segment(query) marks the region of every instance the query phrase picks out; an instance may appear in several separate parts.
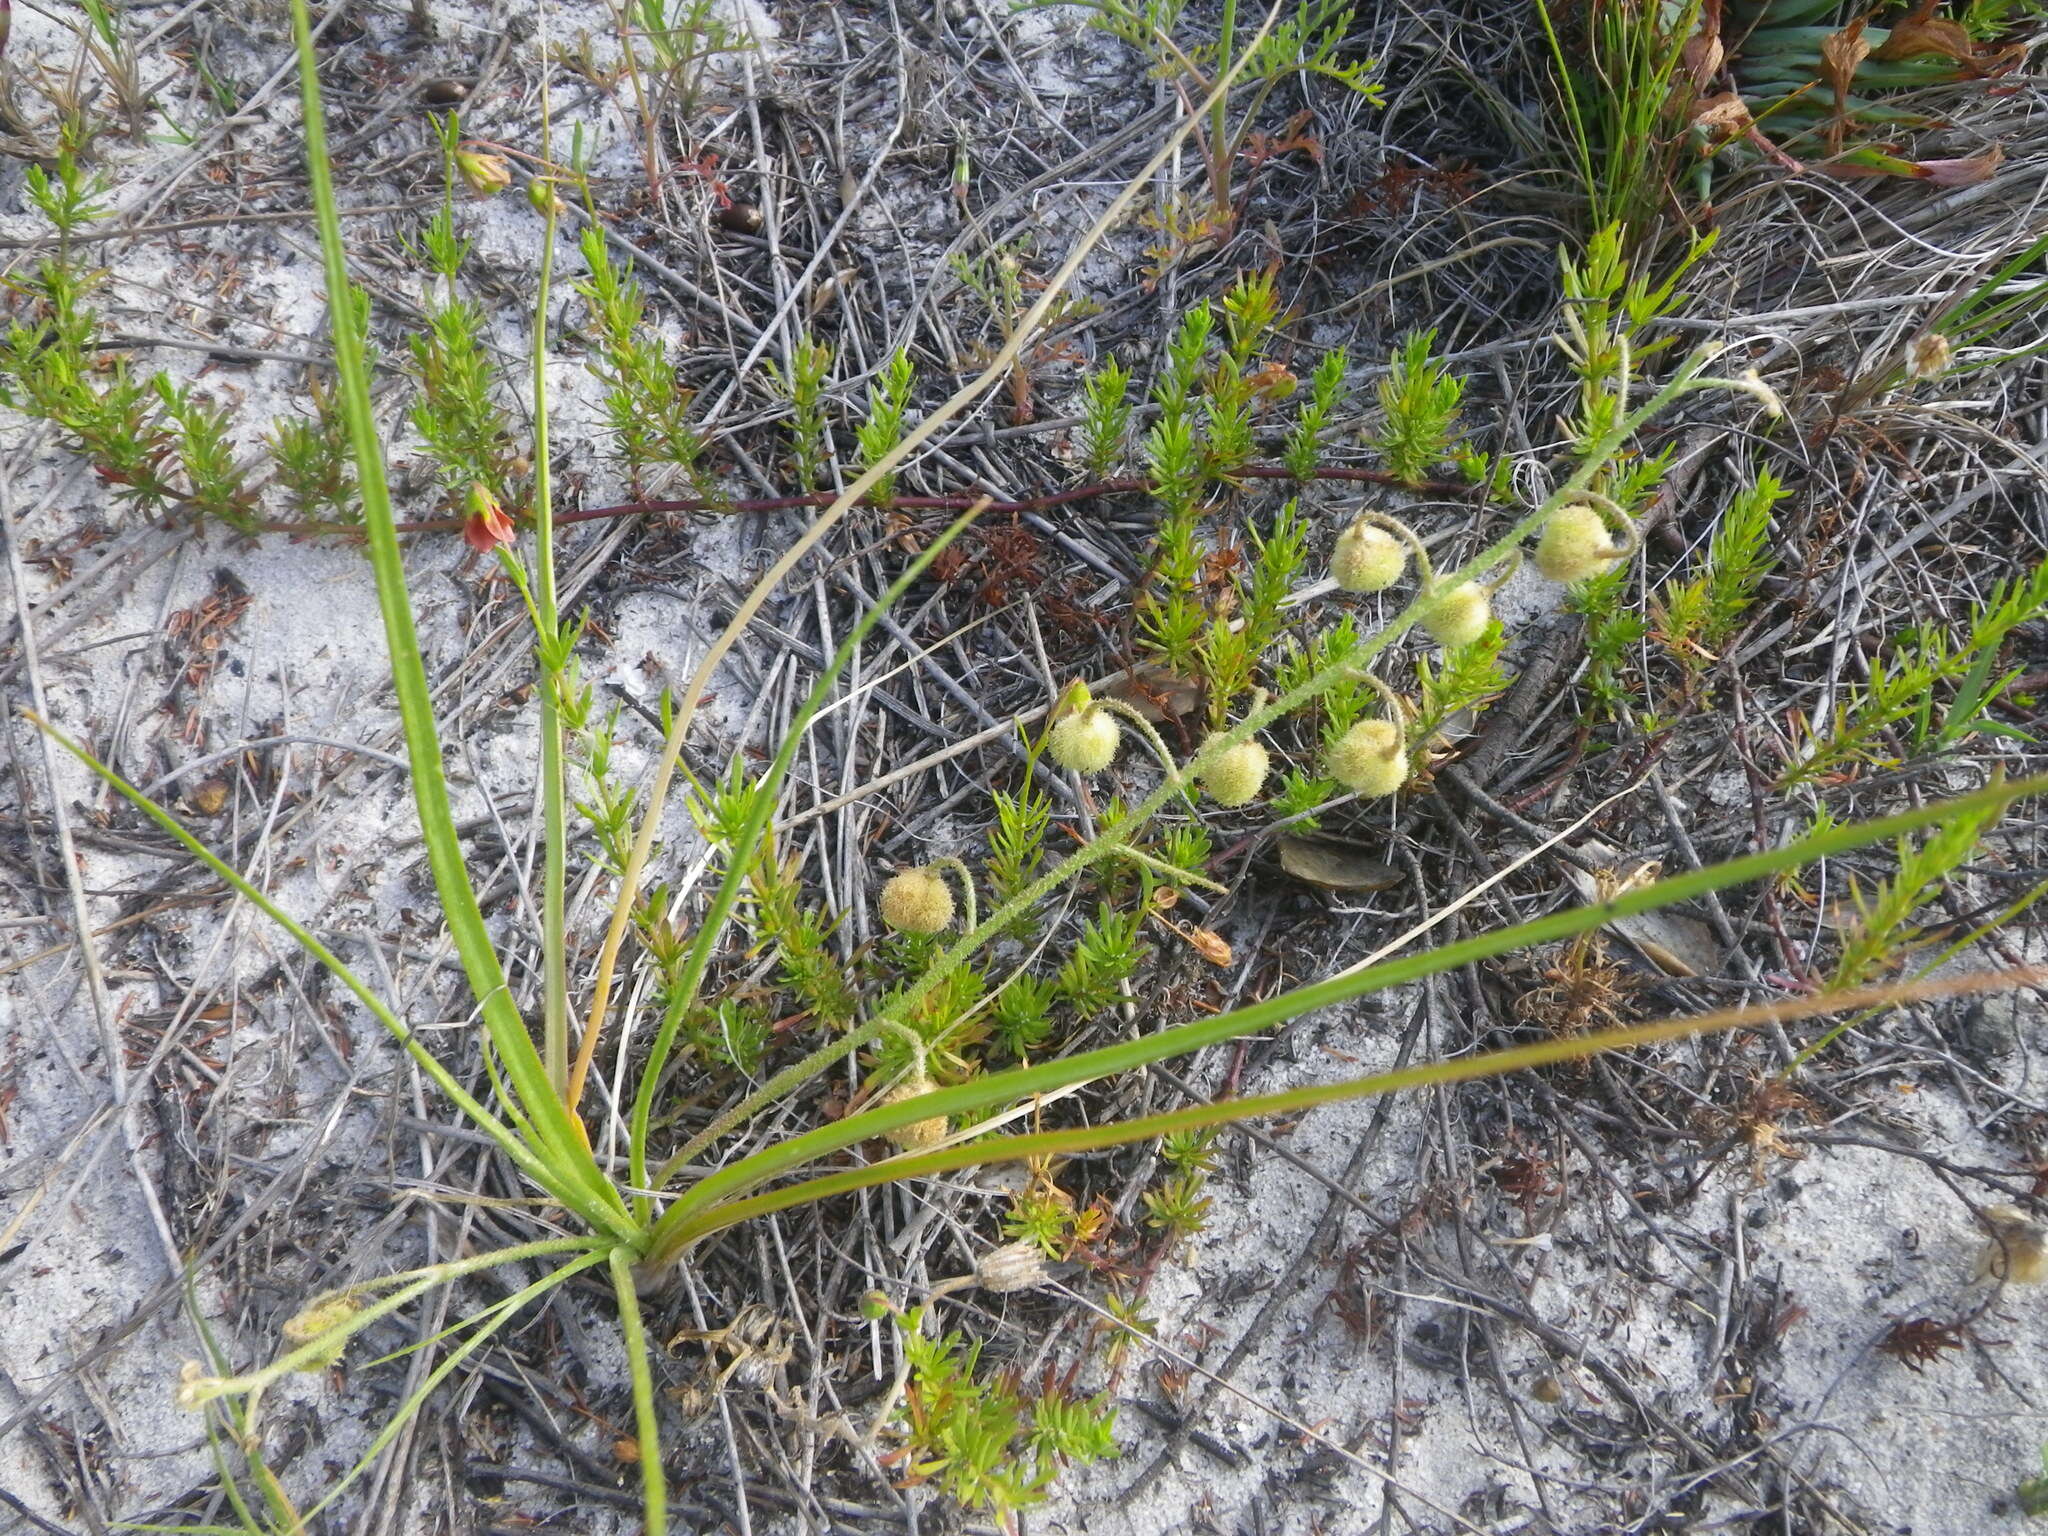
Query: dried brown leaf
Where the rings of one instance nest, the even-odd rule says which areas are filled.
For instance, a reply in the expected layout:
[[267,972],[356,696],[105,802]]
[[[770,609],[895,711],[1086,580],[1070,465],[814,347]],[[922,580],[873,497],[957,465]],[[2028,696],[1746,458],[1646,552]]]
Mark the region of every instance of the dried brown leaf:
[[1334,891],[1384,890],[1400,884],[1404,876],[1398,868],[1373,858],[1358,847],[1333,840],[1283,837],[1278,847],[1281,866],[1291,876],[1306,883]]

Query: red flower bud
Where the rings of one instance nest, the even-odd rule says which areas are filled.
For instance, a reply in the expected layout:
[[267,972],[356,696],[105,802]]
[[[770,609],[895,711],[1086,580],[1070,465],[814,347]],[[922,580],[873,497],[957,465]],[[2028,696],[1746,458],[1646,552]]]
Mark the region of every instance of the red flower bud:
[[469,512],[462,530],[464,541],[477,553],[488,554],[498,546],[511,544],[517,535],[514,524],[502,505],[483,484],[474,482],[468,496]]

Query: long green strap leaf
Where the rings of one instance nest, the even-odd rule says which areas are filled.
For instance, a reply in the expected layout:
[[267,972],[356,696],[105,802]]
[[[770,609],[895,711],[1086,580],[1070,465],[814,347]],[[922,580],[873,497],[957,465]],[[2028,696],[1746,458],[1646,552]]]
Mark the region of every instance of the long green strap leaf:
[[2048,978],[2048,968],[2030,967],[1934,982],[1883,985],[1559,1038],[1484,1054],[1437,1061],[1376,1075],[1255,1096],[1202,1103],[1123,1122],[993,1138],[889,1160],[808,1180],[720,1206],[687,1223],[681,1238],[687,1243],[753,1218],[884,1183],[971,1167],[1091,1151],[1176,1133],[1299,1111],[1342,1100],[1493,1077],[1599,1054],[1703,1034],[1857,1009],[2035,985]]
[[641,1476],[645,1536],[667,1536],[667,1490],[662,1457],[656,1394],[650,1363],[651,1351],[640,1309],[631,1256],[624,1248],[614,1248],[608,1256],[610,1274],[619,1310],[622,1334],[631,1384]]
[[952,1117],[1011,1104],[1259,1031],[1354,997],[1422,979],[1522,948],[1563,939],[1613,922],[1940,823],[2048,791],[2048,775],[1988,787],[1974,794],[1873,820],[1824,830],[1800,841],[1666,879],[1605,902],[1582,906],[1335,977],[1237,1010],[1068,1058],[1016,1069],[870,1110],[763,1149],[706,1178],[680,1196],[655,1226],[649,1263],[671,1261],[685,1245],[681,1234],[704,1212],[808,1163],[907,1124],[940,1116]]
[[337,955],[235,869],[222,860],[166,810],[54,726],[31,712],[23,711],[36,726],[185,847],[247,901],[280,926],[304,950],[346,986],[431,1079],[478,1129],[490,1136],[523,1173],[542,1189],[599,1226],[606,1225],[607,1209],[590,1201],[586,1193],[488,1111],[416,1037],[407,1024]]
[[598,1168],[565,1106],[549,1086],[545,1067],[512,998],[472,889],[450,807],[429,685],[418,644],[386,477],[383,446],[372,411],[367,367],[354,319],[354,305],[324,129],[324,116],[306,0],[292,0],[292,17],[299,64],[309,177],[322,249],[341,404],[355,461],[366,531],[428,860],[451,935],[491,1037],[547,1158],[617,1216],[609,1227],[621,1236],[634,1231],[618,1194]]

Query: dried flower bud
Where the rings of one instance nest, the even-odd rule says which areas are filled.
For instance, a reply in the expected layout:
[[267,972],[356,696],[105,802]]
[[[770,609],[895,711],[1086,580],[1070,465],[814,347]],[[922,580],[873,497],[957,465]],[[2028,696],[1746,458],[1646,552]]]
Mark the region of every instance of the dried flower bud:
[[[943,1139],[948,1132],[948,1120],[943,1115],[905,1124],[884,1133],[885,1138],[898,1148],[908,1151],[918,1151],[928,1149]],[[877,1107],[891,1106],[932,1092],[936,1086],[929,1078],[920,1074],[900,1083],[881,1098]]]
[[1745,370],[1738,382],[1743,389],[1757,399],[1764,409],[1767,416],[1773,419],[1781,418],[1784,414],[1783,402],[1774,389],[1763,381],[1756,369]]
[[1062,712],[1051,729],[1048,745],[1049,754],[1060,767],[1080,774],[1093,774],[1106,769],[1113,760],[1120,744],[1121,731],[1115,716],[1095,703],[1084,684],[1076,683],[1063,702]]
[[1598,510],[1586,504],[1572,504],[1556,509],[1545,522],[1536,550],[1535,564],[1542,575],[1552,581],[1569,584],[1606,573],[1617,565],[1623,554]]
[[552,216],[558,219],[565,217],[568,209],[557,193],[553,181],[543,178],[536,178],[527,185],[526,193],[529,203],[535,211],[545,217]]
[[491,195],[511,185],[510,165],[503,156],[467,150],[456,150],[454,157],[457,173],[472,190],[482,195]]
[[1330,570],[1332,579],[1343,590],[1362,593],[1381,592],[1398,582],[1405,571],[1409,553],[1405,541],[1370,521],[1361,518],[1340,534],[1333,551]]
[[1933,379],[1947,370],[1953,355],[1952,344],[1946,336],[1937,332],[1925,332],[1913,339],[1907,347],[1905,369],[1908,378],[1918,380]]
[[2010,1284],[2037,1284],[2048,1278],[2048,1233],[2021,1209],[2010,1204],[1987,1208],[1982,1214],[1993,1234],[1978,1259],[1977,1278],[1998,1280]]
[[1455,647],[1472,644],[1484,636],[1492,618],[1489,592],[1479,584],[1469,581],[1431,597],[1420,617],[1421,626],[1442,646]]
[[211,1387],[216,1378],[209,1375],[201,1361],[187,1360],[181,1368],[178,1388],[174,1392],[175,1403],[182,1409],[197,1410],[217,1394]]
[[[1258,797],[1269,768],[1269,755],[1265,747],[1254,738],[1233,746],[1220,754],[1202,774],[1203,785],[1213,799],[1224,807],[1239,807]],[[1208,741],[1215,741],[1216,735],[1212,734]]]
[[1046,1282],[1051,1276],[1043,1254],[1036,1244],[1026,1241],[1016,1241],[999,1247],[982,1256],[975,1266],[975,1281],[981,1288],[997,1292],[1007,1292],[1031,1288]]
[[1355,725],[1327,751],[1327,766],[1330,776],[1349,789],[1370,799],[1393,794],[1409,777],[1409,762],[1401,729],[1385,719],[1367,719]]
[[917,935],[934,934],[946,928],[953,920],[955,905],[950,887],[938,873],[928,868],[919,868],[898,873],[884,884],[880,897],[880,912],[885,923],[896,931]]

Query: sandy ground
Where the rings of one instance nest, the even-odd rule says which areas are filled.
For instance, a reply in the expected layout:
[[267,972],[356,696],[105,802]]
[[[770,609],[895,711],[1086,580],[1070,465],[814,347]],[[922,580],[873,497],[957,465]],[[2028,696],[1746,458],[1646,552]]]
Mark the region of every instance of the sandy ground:
[[[2022,1527],[2010,1497],[2048,1439],[2048,1321],[2036,1291],[1986,1280],[1980,1209],[2039,1188],[2047,1024],[2032,996],[1903,1016],[1844,1048],[1820,1093],[1758,1131],[1735,1115],[1770,1057],[1756,1040],[1676,1045],[1621,1065],[1336,1109],[1225,1143],[1208,1230],[1157,1265],[1143,1299],[1159,1347],[1111,1371],[1090,1329],[1101,1288],[965,1312],[1018,1361],[1068,1363],[1118,1404],[1123,1456],[1065,1476],[1033,1531],[1856,1532],[1957,1536]],[[499,1187],[402,1055],[279,935],[16,717],[28,705],[178,808],[212,848],[388,985],[452,1060],[476,1057],[409,813],[368,565],[349,544],[137,519],[38,425],[0,417],[11,582],[0,615],[0,688],[9,715],[0,955],[0,1533],[228,1522],[202,1420],[171,1400],[187,1360],[254,1365],[314,1291],[503,1235],[472,1195]],[[1050,262],[1070,221],[1119,178],[1114,158],[1030,189],[1032,174],[1157,97],[1125,52],[1056,7],[1008,17],[974,4],[921,20],[805,5],[749,12],[760,45],[709,87],[699,127],[730,173],[789,188],[776,286],[652,245],[711,300],[687,311],[662,287],[660,321],[737,447],[766,396],[728,366],[752,346],[718,306],[764,321],[815,275],[803,222],[888,144],[930,189],[951,172],[949,40],[972,41],[983,159],[1022,187],[1015,215]],[[170,343],[138,354],[236,405],[237,448],[253,456],[269,421],[300,408],[325,316],[309,224],[247,215],[304,207],[280,15],[124,11],[158,108],[145,141],[103,145],[122,222],[223,221],[108,246],[114,329]],[[596,1293],[570,1297],[444,1398],[322,1518],[335,1531],[602,1529],[631,1519],[622,1362]],[[337,87],[352,198],[398,202],[434,194],[424,125],[403,94],[438,76],[478,78],[470,132],[528,131],[546,48],[617,49],[614,23],[594,4],[533,13],[435,0],[425,39],[398,9],[366,14]],[[422,638],[450,714],[448,765],[499,924],[519,928],[535,725],[517,600],[446,535],[408,546]],[[568,539],[569,586],[602,620],[583,662],[594,687],[645,707],[690,671],[741,590],[799,524],[791,517],[596,524]],[[894,1488],[748,1387],[672,1442],[685,1528],[735,1527],[729,1465],[744,1466],[758,1529],[948,1528],[955,1517],[925,1491]],[[1527,971],[1401,990],[1184,1069],[1200,1088],[1282,1089],[1505,1039],[1504,999],[1536,982]],[[953,234],[947,205],[885,181],[846,221],[868,355],[960,305],[918,280]],[[331,1487],[424,1367],[422,1359],[293,1379],[266,1399],[264,1444],[298,1489]],[[1325,900],[1285,889],[1220,921],[1244,954],[1264,943],[1291,977],[1365,952],[1435,908],[1413,889]],[[986,1187],[863,1207],[912,1288],[995,1236]],[[511,368],[523,349],[536,219],[509,197],[463,207],[474,278]],[[790,684],[777,637],[825,611],[825,584],[800,589],[726,676],[696,746],[710,759],[759,735]],[[623,498],[571,320],[552,374],[564,481],[585,506]],[[749,106],[780,96],[833,124],[845,163],[737,163]],[[592,124],[598,174],[629,184],[642,158],[612,94],[555,73],[557,125]],[[387,215],[365,216],[362,264],[389,357],[420,287]],[[73,19],[17,11],[9,67],[45,84],[80,55]],[[888,803],[923,844],[964,847],[978,827],[941,777]],[[1424,284],[1386,314],[1314,330],[1381,358],[1385,331],[1467,298]],[[1713,765],[1673,774],[1678,803],[1740,824],[1749,790]],[[928,481],[997,471],[993,412],[920,466]],[[1083,278],[1114,319],[1143,237],[1128,230]],[[0,172],[0,238],[42,235],[14,158]],[[781,1228],[741,1246],[786,1276],[824,1274]],[[1878,1348],[1899,1322],[1948,1329],[1933,1358],[1908,1364]],[[805,1388],[820,1409],[889,1372],[844,1313],[867,1371]],[[1544,633],[1546,596],[1524,581],[1503,598],[1531,653]],[[2013,490],[1986,539],[2024,551],[2032,490]],[[1504,377],[1488,407],[1538,433],[1534,390]],[[820,800],[887,758],[886,737],[870,763],[806,764]],[[723,1275],[676,1307],[727,1318],[746,1300]],[[409,516],[435,512],[412,443],[396,456]],[[223,125],[190,67],[198,53],[244,105]],[[919,680],[916,702],[963,735],[979,727],[954,699]],[[1328,146],[1332,165],[1397,158],[1363,129]],[[388,1343],[428,1336],[483,1293],[431,1308]],[[698,846],[678,806],[663,838],[677,874]],[[1728,994],[1653,984],[1655,1009]],[[1050,408],[1071,405],[1072,370],[1048,364]],[[1470,365],[1482,380],[1527,353],[1510,346]],[[576,920],[593,933],[606,908],[587,890]],[[1343,514],[1334,495],[1313,507],[1325,537]],[[629,773],[645,766],[642,735],[620,745]],[[1207,279],[1172,273],[1160,302]]]

